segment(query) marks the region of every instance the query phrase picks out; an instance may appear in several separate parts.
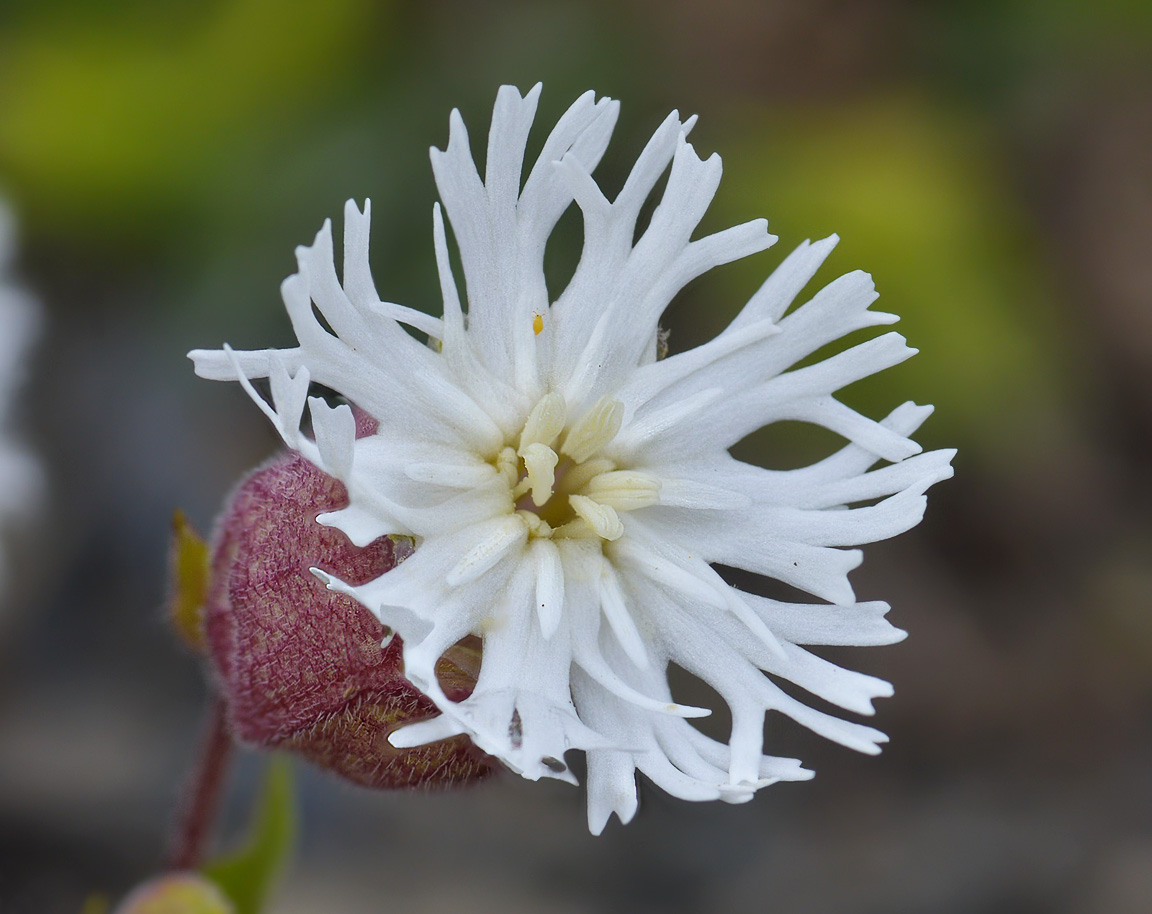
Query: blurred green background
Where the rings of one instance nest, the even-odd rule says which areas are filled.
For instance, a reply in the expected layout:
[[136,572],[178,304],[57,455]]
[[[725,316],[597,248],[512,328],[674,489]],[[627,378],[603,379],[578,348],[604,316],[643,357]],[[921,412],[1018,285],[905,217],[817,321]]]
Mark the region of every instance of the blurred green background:
[[[802,240],[838,233],[843,240],[818,278],[865,268],[920,356],[847,393],[875,416],[908,398],[938,406],[920,440],[960,448],[956,479],[939,487],[922,528],[872,550],[856,579],[861,597],[889,599],[910,641],[891,649],[835,655],[896,683],[877,720],[894,741],[878,762],[856,757],[772,720],[768,744],[812,762],[815,784],[773,788],[746,808],[694,807],[647,792],[638,822],[597,840],[585,835],[579,792],[508,779],[462,796],[366,795],[314,774],[303,781],[303,848],[275,911],[574,911],[989,912],[1144,912],[1152,909],[1152,20],[1152,4],[1130,0],[910,2],[906,0],[521,2],[6,0],[0,7],[0,188],[22,218],[22,275],[49,313],[23,412],[51,475],[52,499],[42,524],[13,543],[25,571],[0,618],[0,911],[74,912],[93,889],[117,895],[155,867],[167,814],[194,747],[204,684],[160,622],[168,517],[178,504],[205,530],[234,479],[276,447],[270,431],[238,390],[195,380],[183,352],[197,346],[261,347],[290,341],[276,288],[294,268],[292,253],[351,197],[374,200],[373,268],[382,297],[436,311],[428,146],[444,144],[452,106],[482,138],[497,85],[545,83],[539,123],[548,124],[587,87],[623,100],[620,126],[598,175],[615,189],[648,135],[671,108],[702,115],[693,144],[724,157],[726,177],[704,229],[766,215],[778,246],[694,283],[668,312],[674,351],[717,333],[781,257]],[[807,460],[829,442],[792,428],[749,438],[741,455],[780,465]],[[571,213],[561,225],[555,272],[573,259],[580,222]],[[257,769],[250,759],[234,779],[238,823]]]

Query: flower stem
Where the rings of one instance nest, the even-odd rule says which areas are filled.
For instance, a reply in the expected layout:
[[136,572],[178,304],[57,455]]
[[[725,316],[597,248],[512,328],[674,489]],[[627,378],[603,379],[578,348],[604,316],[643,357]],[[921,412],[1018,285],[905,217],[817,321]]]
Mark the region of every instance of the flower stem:
[[210,828],[216,813],[233,742],[227,725],[225,702],[217,695],[212,701],[208,723],[202,740],[199,758],[184,789],[165,861],[166,867],[172,870],[191,870],[199,866],[202,860]]

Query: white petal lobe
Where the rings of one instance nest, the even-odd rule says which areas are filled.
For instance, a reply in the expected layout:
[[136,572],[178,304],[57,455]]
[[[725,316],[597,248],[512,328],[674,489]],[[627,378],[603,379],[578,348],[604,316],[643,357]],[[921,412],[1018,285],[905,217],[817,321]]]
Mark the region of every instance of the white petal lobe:
[[560,625],[564,608],[564,568],[557,547],[550,540],[540,539],[533,543],[532,549],[536,563],[536,589],[535,594],[536,608],[542,636],[546,639],[550,639]]
[[478,534],[479,541],[448,573],[445,580],[450,587],[457,587],[472,582],[496,565],[512,547],[522,542],[526,535],[526,529],[520,519],[514,516],[507,516],[485,526]]

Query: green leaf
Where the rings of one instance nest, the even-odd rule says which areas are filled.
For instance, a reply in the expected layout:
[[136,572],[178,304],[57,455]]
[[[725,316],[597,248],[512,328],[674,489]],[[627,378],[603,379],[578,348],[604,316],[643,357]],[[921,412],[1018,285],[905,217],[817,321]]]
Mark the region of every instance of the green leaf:
[[295,839],[297,820],[292,773],[288,760],[274,756],[267,765],[264,783],[251,822],[249,839],[240,850],[207,863],[201,870],[219,886],[235,905],[236,914],[259,914],[268,895],[283,869]]
[[170,622],[182,641],[196,653],[204,653],[203,611],[211,581],[211,557],[209,545],[190,525],[182,511],[177,510],[173,516],[169,563],[170,592],[168,612]]
[[0,56],[0,158],[6,174],[28,194],[28,207],[70,224],[138,234],[186,209],[222,181],[231,189],[235,160],[268,148],[307,113],[316,111],[348,82],[357,51],[371,34],[377,5],[364,0],[221,0],[195,4],[101,4],[91,16],[29,15],[19,28],[3,30]]
[[[726,221],[766,213],[780,239],[776,261],[802,240],[838,232],[843,240],[804,297],[840,273],[859,267],[873,273],[881,296],[876,309],[902,316],[897,328],[924,353],[843,393],[847,403],[879,417],[908,397],[936,405],[939,411],[918,439],[929,445],[958,445],[1009,467],[1061,439],[1055,432],[1068,421],[1068,406],[1082,370],[1065,320],[1057,286],[994,138],[972,112],[899,94],[801,110],[748,109],[741,119],[739,133],[723,144],[727,172],[734,176],[717,200]],[[736,264],[728,274],[745,293],[756,287],[773,257]],[[709,335],[731,315],[717,314]]]

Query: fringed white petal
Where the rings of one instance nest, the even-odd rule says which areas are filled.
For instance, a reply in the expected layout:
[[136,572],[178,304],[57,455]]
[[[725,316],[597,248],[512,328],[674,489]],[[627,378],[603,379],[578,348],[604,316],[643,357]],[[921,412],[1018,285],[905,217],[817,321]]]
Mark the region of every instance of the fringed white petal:
[[[697,241],[689,240],[716,192],[722,170],[718,155],[702,161],[681,132],[676,138],[668,184],[646,230],[633,247],[631,233],[636,218],[628,184],[615,204],[586,191],[589,178],[578,162],[566,162],[564,170],[585,216],[585,252],[570,285],[557,303],[557,309],[568,310],[570,296],[579,300],[603,302],[603,312],[595,325],[568,320],[560,357],[568,375],[561,388],[569,404],[583,404],[621,385],[642,361],[660,315],[681,288],[706,269],[768,248],[775,240],[761,220]],[[667,154],[667,121],[652,142]],[[584,270],[585,259],[592,267]]]

